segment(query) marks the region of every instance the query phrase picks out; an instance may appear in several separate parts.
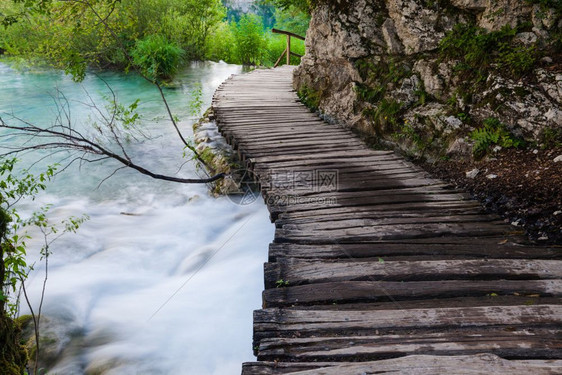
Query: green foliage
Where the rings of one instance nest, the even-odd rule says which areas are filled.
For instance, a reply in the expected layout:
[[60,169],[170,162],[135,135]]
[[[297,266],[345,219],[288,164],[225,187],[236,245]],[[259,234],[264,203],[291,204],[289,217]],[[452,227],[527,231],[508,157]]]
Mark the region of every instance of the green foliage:
[[26,241],[29,237],[25,234],[19,233],[21,228],[29,224],[20,218],[14,206],[22,199],[29,197],[33,197],[39,192],[46,188],[46,182],[52,178],[56,169],[55,167],[49,167],[43,174],[35,175],[26,170],[15,172],[16,158],[1,160],[0,165],[0,253],[1,262],[0,267],[0,277],[3,286],[0,290],[0,311],[4,312],[7,305],[12,314],[16,310],[15,302],[10,302],[8,298],[11,293],[15,293],[17,284],[20,279],[27,277],[28,267],[25,259],[26,253]]
[[229,63],[238,63],[237,57],[238,58],[234,31],[235,29],[235,24],[224,21],[219,23],[209,36],[206,47],[206,58],[213,61],[218,61],[222,60]]
[[110,100],[109,98],[105,98],[108,103],[106,107],[107,111],[113,115],[117,121],[123,128],[125,130],[133,130],[141,119],[141,115],[137,111],[140,99],[136,99],[134,102],[127,106],[120,103],[115,100]]
[[542,148],[545,149],[558,147],[562,147],[562,129],[548,127],[544,129],[540,135],[540,143]]
[[280,288],[289,286],[289,281],[281,279],[280,279],[278,280],[277,280],[275,284],[276,284],[276,288]]
[[562,14],[562,2],[559,0],[525,0],[526,3],[539,5],[544,9],[542,10],[551,8],[555,10],[557,14],[558,15]]
[[399,117],[402,111],[402,104],[396,100],[384,98],[379,101],[375,109],[368,112],[372,119],[377,133],[383,133],[397,128],[399,121]]
[[423,152],[427,148],[427,144],[424,139],[420,131],[415,128],[406,120],[399,126],[397,131],[392,135],[396,139],[407,139],[413,143],[413,144],[418,150]]
[[242,16],[234,31],[234,37],[236,45],[236,50],[238,61],[245,65],[261,65],[265,60],[265,53],[267,46],[267,41],[264,31],[263,33],[262,20],[258,16],[251,14],[247,14]]
[[357,83],[354,88],[354,89],[357,94],[358,98],[362,101],[370,103],[375,103],[382,99],[386,92],[386,87],[380,85],[370,86],[366,84]]
[[131,53],[134,64],[147,76],[156,81],[163,79],[169,79],[175,74],[179,67],[184,51],[173,43],[167,40],[164,36],[156,34],[157,35],[151,35],[141,40],[137,41],[134,48]]
[[497,118],[489,117],[483,123],[483,127],[475,130],[470,133],[470,137],[474,141],[473,152],[476,157],[480,157],[486,154],[493,145],[498,145],[504,148],[510,148],[514,147],[518,148],[524,146],[524,141],[511,134],[505,125],[501,123]]
[[[225,21],[226,9],[219,0],[110,0],[87,2],[76,0],[57,2],[38,0],[15,1],[0,0],[0,17],[8,27],[0,34],[0,47],[7,55],[24,57],[29,60],[42,59],[72,75],[76,81],[83,80],[87,67],[130,69],[132,65],[138,66],[153,79],[170,78],[177,66],[176,62],[179,49],[185,60],[203,59],[222,60],[230,63],[272,66],[284,49],[284,37],[270,34],[266,26],[271,27],[275,22],[275,27],[304,35],[307,31],[310,16],[295,5],[287,4],[286,9],[275,9],[264,1],[258,2],[251,8],[265,19],[254,14],[238,15],[235,22]],[[304,55],[304,42],[293,39],[293,52]],[[300,60],[292,56],[291,62],[296,65]]]
[[[379,135],[389,132],[396,131],[400,128],[400,118],[404,109],[402,103],[386,96],[388,90],[396,87],[403,79],[408,77],[411,73],[410,69],[403,61],[390,58],[386,60],[374,61],[367,59],[363,59],[357,60],[355,64],[362,78],[364,83],[356,84],[355,90],[359,99],[372,105],[371,108],[365,110],[364,115],[370,118],[373,122],[375,132]],[[427,97],[427,94],[422,88],[416,92],[419,99],[417,104],[424,104]]]
[[189,101],[189,105],[190,115],[194,117],[200,117],[202,109],[202,107],[204,103],[202,97],[203,96],[202,91],[202,86],[198,83],[193,90],[191,92],[191,97]]
[[302,103],[308,107],[313,110],[317,110],[319,106],[321,97],[320,93],[306,85],[300,89],[297,94]]
[[[104,68],[113,67],[124,69],[130,68],[132,49],[139,49],[137,41],[158,40],[186,51],[185,56],[190,59],[204,58],[208,37],[225,15],[225,9],[219,0],[115,0],[84,2],[76,0],[48,3],[48,12],[39,13],[31,11],[28,7],[3,0],[0,4],[0,14],[25,13],[26,17],[21,17],[0,34],[0,48],[5,49],[7,54],[27,57],[41,57],[56,67],[63,69],[77,80],[83,79],[87,65]],[[35,0],[28,0],[30,4]]]
[[[26,233],[26,228],[32,226],[38,229],[43,240],[43,245],[39,252],[46,268],[43,289],[47,280],[48,258],[51,253],[51,245],[64,234],[69,232],[75,233],[81,225],[89,217],[85,216],[80,218],[70,217],[57,224],[52,224],[47,217],[50,206],[45,206],[36,211],[27,219],[22,219],[18,213],[16,207],[17,203],[23,199],[34,199],[35,195],[46,188],[46,184],[54,175],[56,167],[47,167],[46,172],[35,175],[26,170],[16,171],[16,158],[0,160],[0,279],[2,283],[0,290],[0,341],[3,345],[0,355],[0,363],[2,374],[22,374],[24,368],[28,361],[27,351],[20,343],[19,337],[21,329],[18,323],[11,319],[19,310],[19,297],[17,292],[18,286],[23,285],[34,265],[29,265],[26,260],[27,250],[26,240],[32,238]],[[31,309],[37,343],[39,336],[39,321],[44,295],[44,288],[36,315],[26,294],[26,301]],[[34,373],[39,373],[36,366]],[[35,361],[37,365],[38,358],[36,356]]]
[[309,26],[310,20],[310,14],[303,12],[298,8],[294,6],[291,6],[284,9],[277,8],[274,13],[275,19],[275,28],[282,30],[289,31],[298,35],[305,36]]
[[409,75],[410,71],[400,62],[392,59],[375,63],[369,60],[357,60],[356,67],[366,83],[356,85],[355,90],[361,100],[368,102],[372,104],[376,104],[383,99],[389,86],[398,83]]
[[304,13],[310,14],[310,13],[318,3],[318,0],[269,0],[277,7],[283,9],[289,9],[293,8],[298,10]]
[[[255,15],[243,15],[239,23],[231,22],[222,22],[213,30],[208,39],[206,50],[206,58],[215,61],[223,60],[228,63],[255,65],[272,66],[286,48],[286,39],[285,35],[274,34],[264,29],[259,17]],[[295,26],[301,32],[305,33],[308,26],[308,19],[303,17],[292,25],[281,25],[276,22],[275,27],[293,32],[290,27]],[[292,38],[291,43],[291,51],[300,55],[305,55],[304,41]],[[291,64],[300,64],[300,59],[292,55]],[[281,64],[286,61],[283,57]],[[276,12],[277,15],[284,12]]]
[[519,77],[531,71],[535,65],[538,53],[535,46],[531,46],[527,47],[523,46],[510,46],[506,44],[500,45],[499,55],[497,59],[498,64],[498,68],[507,70],[511,76]]
[[484,29],[471,24],[458,24],[440,41],[440,52],[442,56],[455,59],[460,61],[456,68],[457,72],[472,82],[480,82],[486,79],[488,71],[493,69],[510,74],[514,77],[519,77],[531,71],[537,60],[538,54],[534,46],[526,47],[518,45],[514,40],[519,29],[507,25],[498,31],[488,32]]
[[[209,36],[224,18],[226,14],[226,10],[222,5],[220,0],[181,0],[167,1],[159,0],[166,5],[165,13],[162,17],[162,26],[155,30],[156,33],[162,33],[172,42],[186,51],[186,57],[191,60],[204,58],[207,44]],[[170,3],[173,7],[168,7]]]
[[[273,66],[277,60],[286,49],[286,36],[281,34],[276,34],[268,33],[268,45],[266,53],[266,58],[265,65],[269,66]],[[298,39],[292,38],[291,41],[291,51],[300,55],[304,55],[305,49],[304,42]],[[292,65],[298,65],[301,59],[295,56],[291,56],[291,61],[290,59]],[[281,60],[279,65],[282,65],[286,63],[286,57],[284,56]]]

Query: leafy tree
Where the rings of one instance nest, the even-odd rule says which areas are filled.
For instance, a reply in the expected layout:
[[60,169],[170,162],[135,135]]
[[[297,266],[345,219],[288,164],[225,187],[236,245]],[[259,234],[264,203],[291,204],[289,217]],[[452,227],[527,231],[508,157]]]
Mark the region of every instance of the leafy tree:
[[220,0],[175,0],[174,6],[169,8],[163,17],[161,29],[169,39],[181,47],[186,50],[188,59],[201,59],[204,57],[205,49],[209,36],[213,30],[217,27],[224,18],[226,14],[226,10],[222,5]]
[[[83,78],[87,66],[128,68],[132,66],[129,57],[138,40],[142,40],[155,35],[159,35],[185,51],[188,59],[200,59],[204,57],[205,47],[209,35],[219,24],[227,12],[218,0],[74,0],[49,2],[44,5],[46,12],[37,12],[19,3],[15,4],[8,0],[0,0],[0,19],[7,27],[0,36],[0,46],[9,54],[30,57],[42,57],[55,66],[63,69],[79,80]],[[26,0],[25,4],[34,4],[41,0]]]

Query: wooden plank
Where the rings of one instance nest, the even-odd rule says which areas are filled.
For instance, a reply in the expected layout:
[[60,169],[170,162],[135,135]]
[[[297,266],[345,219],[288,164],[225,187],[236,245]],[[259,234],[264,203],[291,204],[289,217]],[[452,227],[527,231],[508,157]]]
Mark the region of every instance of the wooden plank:
[[329,337],[341,332],[354,333],[369,332],[373,333],[377,330],[382,333],[398,330],[405,332],[412,329],[445,330],[456,328],[461,328],[498,326],[530,328],[535,327],[550,327],[560,329],[562,322],[562,305],[502,306],[492,306],[449,308],[401,309],[398,302],[396,309],[383,311],[370,310],[306,310],[271,308],[254,311],[254,334],[259,339],[274,337],[290,337],[298,333],[302,337],[324,336]]
[[429,261],[342,261],[289,259],[285,258],[273,263],[265,263],[265,288],[275,288],[278,280],[289,282],[292,286],[305,284],[344,281],[380,280],[391,281],[448,280],[458,280],[519,279],[562,279],[562,261],[546,260],[531,260],[524,262],[512,259],[443,260]]
[[509,358],[528,358],[529,356],[539,358],[562,358],[562,331],[558,329],[528,329],[519,327],[508,330],[504,328],[488,327],[484,329],[476,329],[465,332],[461,330],[449,330],[445,332],[429,333],[421,332],[398,334],[341,337],[301,338],[273,338],[261,340],[258,351],[258,360],[308,361],[306,362],[323,361],[375,360],[409,355],[428,354],[440,356],[468,355],[486,352]]
[[332,169],[345,168],[346,165],[351,167],[368,166],[372,168],[375,171],[382,168],[387,169],[390,167],[401,168],[408,167],[409,163],[406,162],[398,157],[389,157],[381,158],[380,156],[362,157],[357,157],[347,161],[345,158],[331,157],[329,155],[325,155],[325,157],[316,159],[284,160],[281,158],[260,164],[256,164],[255,160],[252,162],[254,171],[277,169],[288,169],[302,167],[310,169],[321,169],[319,168]]
[[[561,374],[562,360],[508,360],[492,354],[477,354],[475,355],[453,356],[415,355],[378,361],[358,362],[331,363],[321,362],[300,362],[290,363],[265,361],[244,364],[242,375],[277,375],[281,374],[306,375],[333,375],[384,374],[423,375],[452,374],[457,375],[510,375],[521,374],[548,375]],[[301,369],[308,366],[308,369]]]
[[[313,130],[306,131],[308,130],[299,131],[299,134],[295,133],[295,130],[282,131],[280,130],[276,132],[271,130],[263,131],[256,130],[249,134],[245,135],[243,140],[241,139],[237,140],[235,139],[233,140],[241,143],[248,142],[259,142],[268,140],[271,141],[279,140],[306,139],[316,139],[319,133]],[[323,134],[328,139],[341,138],[345,133],[341,132],[333,131],[328,131]]]
[[[353,184],[356,178],[349,179],[336,176],[333,170],[304,170],[300,171],[284,170],[269,170],[254,172],[259,178],[263,195],[274,195],[297,196],[309,198],[338,198],[342,201],[351,201],[359,199],[390,197],[397,195],[407,195],[426,196],[430,197],[443,195],[454,196],[460,201],[473,201],[468,193],[450,187],[432,179],[428,179],[422,174],[415,172],[408,173],[399,168],[383,170],[372,174],[372,178],[368,180],[370,184],[366,183],[354,189]],[[407,180],[426,181],[422,186],[406,186],[412,182]],[[381,181],[387,181],[389,186],[381,186]],[[408,182],[400,186],[400,179],[404,179]]]
[[260,362],[252,362],[244,363],[242,367],[242,375],[276,375],[293,373],[306,370],[323,368],[340,365],[341,363],[306,362],[270,362],[262,361]]
[[309,245],[286,243],[272,243],[269,247],[269,258],[271,262],[281,258],[320,259],[339,259],[384,258],[388,256],[422,256],[427,255],[434,256],[445,255],[482,258],[545,259],[562,259],[562,248],[528,247],[510,243],[504,238],[492,238],[487,243],[481,239],[475,239],[458,243],[454,243],[458,238],[445,238],[439,239],[442,243],[418,243],[414,242],[406,243],[392,243],[386,242],[354,244]]
[[283,162],[285,163],[295,161],[303,161],[307,162],[312,159],[326,159],[322,161],[330,161],[330,159],[360,159],[357,161],[366,161],[377,162],[385,160],[390,161],[402,160],[391,152],[381,151],[360,150],[352,152],[338,152],[314,155],[304,156],[299,156],[295,157],[290,155],[283,156],[265,157],[255,158],[254,163],[261,163],[263,164],[268,163]]
[[447,280],[402,282],[386,281],[352,281],[330,282],[268,289],[263,292],[264,307],[272,307],[319,304],[346,303],[361,301],[398,300],[471,296],[484,296],[493,293],[499,295],[508,295],[516,293],[522,295],[534,295],[562,297],[562,279],[549,280]]
[[[323,310],[328,311],[378,311],[382,314],[389,310],[425,309],[452,308],[507,306],[533,306],[553,304],[562,304],[562,299],[559,297],[540,297],[536,296],[510,295],[503,296],[495,295],[488,295],[477,297],[456,297],[415,300],[385,301],[370,301],[366,303],[354,303],[334,305],[316,305],[291,307],[288,309],[310,310],[319,311]],[[418,329],[426,329],[423,327],[418,327]],[[372,331],[365,333],[372,334]],[[473,330],[469,326],[468,330]]]
[[[476,214],[470,215],[460,215],[450,216],[446,215],[440,216],[418,217],[399,217],[370,219],[364,218],[353,218],[337,220],[323,221],[319,221],[315,220],[311,222],[300,223],[291,221],[282,225],[279,220],[275,223],[277,227],[285,230],[306,231],[344,230],[355,228],[375,227],[414,224],[419,224],[460,223],[482,223],[499,222],[499,217],[495,215],[490,215]],[[505,222],[501,221],[502,225]]]
[[293,139],[275,139],[261,140],[259,143],[254,141],[241,141],[236,144],[246,147],[251,150],[258,150],[279,145],[291,146],[308,145],[306,146],[315,145],[344,145],[350,147],[355,146],[362,149],[365,145],[356,140],[342,140],[340,135],[332,136],[325,136],[320,143],[315,137],[306,138],[302,137]]
[[426,237],[437,237],[443,235],[455,235],[463,237],[477,235],[497,235],[509,233],[513,230],[511,226],[507,226],[503,221],[499,222],[483,222],[435,222],[412,224],[400,224],[362,227],[340,228],[319,228],[313,231],[306,229],[302,230],[298,229],[289,229],[285,226],[281,228],[277,228],[275,232],[276,242],[285,242],[288,240],[302,239],[304,243],[309,243],[309,239],[323,238],[337,243],[339,239],[356,238],[359,242],[368,239],[378,239],[382,240],[389,239],[415,238]]
[[422,215],[418,213],[408,215],[397,212],[387,215],[365,215],[350,213],[343,215],[334,215],[334,218],[317,216],[312,219],[296,220],[286,220],[278,219],[275,223],[276,227],[292,230],[340,229],[356,227],[421,223],[441,223],[464,222],[487,222],[499,220],[496,215],[486,215],[477,210],[472,211],[460,210],[456,214],[444,213],[440,210],[431,214]]
[[[477,202],[469,201],[463,201],[456,200],[452,201],[444,201],[428,202],[430,201],[383,204],[385,203],[368,206],[357,206],[352,209],[357,212],[379,212],[405,210],[403,212],[425,210],[432,210],[442,208],[474,208],[481,207]],[[322,207],[286,206],[282,208],[276,209],[269,207],[272,221],[274,221],[281,215],[293,215],[303,217],[318,214],[346,213],[350,212],[350,207],[336,207],[325,205],[320,206]]]

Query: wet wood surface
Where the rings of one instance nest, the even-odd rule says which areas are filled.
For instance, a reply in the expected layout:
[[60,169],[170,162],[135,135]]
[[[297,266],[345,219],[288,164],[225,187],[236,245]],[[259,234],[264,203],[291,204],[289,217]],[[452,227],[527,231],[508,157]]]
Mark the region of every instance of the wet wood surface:
[[264,271],[263,309],[254,312],[254,350],[258,361],[243,365],[243,374],[442,374],[562,374],[562,248],[528,244],[519,229],[486,212],[467,194],[435,178],[391,151],[370,149],[348,129],[324,121],[300,103],[292,87],[292,67],[284,67],[234,76],[221,85],[213,98],[213,108],[220,131],[237,152],[249,173],[249,179],[258,182],[276,230]]

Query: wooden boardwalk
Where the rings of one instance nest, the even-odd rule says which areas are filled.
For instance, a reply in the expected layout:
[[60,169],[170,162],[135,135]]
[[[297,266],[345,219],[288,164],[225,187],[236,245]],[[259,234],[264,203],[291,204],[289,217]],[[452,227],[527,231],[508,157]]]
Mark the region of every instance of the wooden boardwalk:
[[349,131],[326,123],[299,103],[291,85],[292,67],[285,67],[235,76],[224,82],[215,94],[213,106],[220,130],[259,180],[276,229],[265,268],[265,286],[262,309],[254,312],[254,349],[258,362],[243,364],[243,374],[529,374],[562,374],[562,249],[526,246],[517,228],[507,225],[498,216],[486,214],[466,193],[453,189],[392,152],[371,150]]

